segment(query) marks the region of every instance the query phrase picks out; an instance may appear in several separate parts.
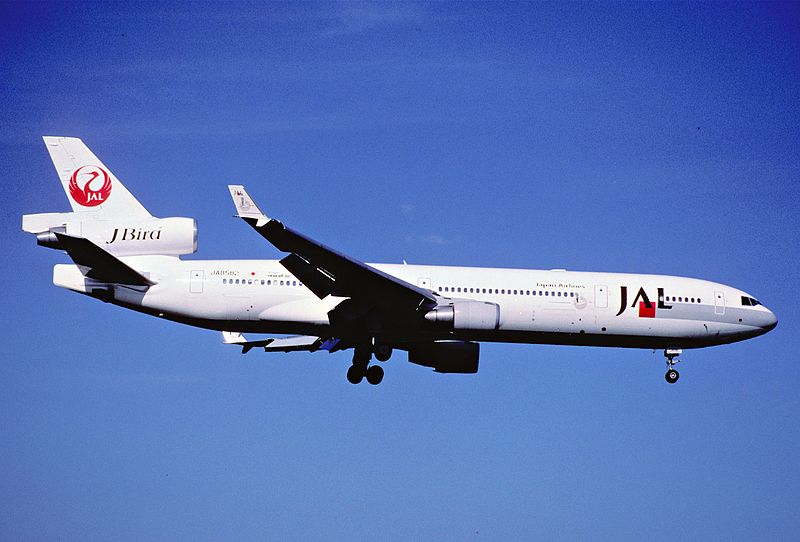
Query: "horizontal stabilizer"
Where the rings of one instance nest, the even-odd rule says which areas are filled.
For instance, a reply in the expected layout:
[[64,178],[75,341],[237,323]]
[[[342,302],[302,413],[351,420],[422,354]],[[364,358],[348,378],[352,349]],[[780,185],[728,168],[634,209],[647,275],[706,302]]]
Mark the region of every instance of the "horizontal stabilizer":
[[151,286],[155,283],[120,260],[87,239],[71,236],[56,232],[55,234],[60,244],[78,266],[86,277],[103,282],[135,286]]

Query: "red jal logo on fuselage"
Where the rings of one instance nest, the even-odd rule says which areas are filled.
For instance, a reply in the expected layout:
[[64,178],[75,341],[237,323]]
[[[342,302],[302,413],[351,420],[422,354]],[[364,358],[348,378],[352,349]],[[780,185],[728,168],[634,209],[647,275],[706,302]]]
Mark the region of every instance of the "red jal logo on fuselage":
[[[106,202],[110,194],[112,188],[112,184],[108,172],[97,166],[87,165],[79,168],[72,174],[69,184],[69,192],[74,201],[85,207],[93,207]],[[94,189],[92,185],[96,186],[103,180],[99,189]]]
[[[656,309],[672,309],[672,306],[665,303],[664,288],[657,288],[657,302],[653,303],[648,296],[644,288],[640,287],[630,307],[635,309],[638,303],[638,316],[641,318],[656,318]],[[620,286],[620,307],[616,316],[619,316],[625,312],[628,307],[628,286]]]

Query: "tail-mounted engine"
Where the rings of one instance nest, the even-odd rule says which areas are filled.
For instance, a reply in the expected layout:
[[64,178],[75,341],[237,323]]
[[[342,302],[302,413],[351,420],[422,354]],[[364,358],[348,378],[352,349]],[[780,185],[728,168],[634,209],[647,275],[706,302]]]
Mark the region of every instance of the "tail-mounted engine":
[[148,255],[165,255],[176,256],[194,253],[197,248],[197,228],[195,219],[180,217],[128,220],[122,219],[104,220],[80,217],[75,213],[47,213],[23,216],[23,230],[36,235],[38,245],[63,250],[55,234],[56,232],[87,239],[108,252],[117,256]]

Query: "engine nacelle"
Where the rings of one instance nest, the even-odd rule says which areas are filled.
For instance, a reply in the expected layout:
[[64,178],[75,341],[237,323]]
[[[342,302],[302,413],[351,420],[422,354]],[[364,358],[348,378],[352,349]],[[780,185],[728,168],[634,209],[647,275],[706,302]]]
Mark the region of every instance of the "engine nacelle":
[[36,234],[38,245],[61,250],[55,232],[88,239],[106,251],[118,256],[147,255],[166,255],[175,256],[194,253],[197,248],[197,228],[195,219],[182,217],[158,218],[138,220],[112,219],[114,220],[82,219],[75,213],[50,213],[35,215],[24,215],[23,220],[23,230]]
[[500,314],[499,306],[493,303],[470,300],[454,300],[448,304],[438,306],[424,315],[428,321],[450,324],[451,328],[459,330],[495,330],[499,328]]
[[418,365],[434,368],[435,372],[444,373],[453,373],[470,374],[478,372],[479,356],[479,344],[474,342],[452,341],[438,341],[430,343],[421,343],[412,345],[408,350],[408,361]]

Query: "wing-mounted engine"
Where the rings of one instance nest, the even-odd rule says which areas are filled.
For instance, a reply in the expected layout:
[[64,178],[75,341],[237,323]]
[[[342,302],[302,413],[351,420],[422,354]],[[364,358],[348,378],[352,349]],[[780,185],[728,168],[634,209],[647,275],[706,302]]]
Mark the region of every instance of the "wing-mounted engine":
[[54,249],[65,250],[56,234],[64,234],[89,240],[106,251],[117,256],[148,255],[163,255],[176,256],[194,253],[197,248],[197,228],[195,219],[181,217],[137,219],[102,219],[94,218],[88,213],[43,213],[23,216],[22,230],[35,234],[39,245]]
[[469,374],[478,372],[479,354],[479,344],[474,342],[454,341],[436,341],[429,343],[422,343],[411,345],[408,350],[408,356],[409,362],[419,365],[433,368],[435,372],[444,373],[456,373]]
[[494,303],[472,300],[454,299],[438,306],[425,314],[425,319],[432,322],[441,323],[452,329],[461,330],[495,330],[499,328],[500,314],[499,305]]

